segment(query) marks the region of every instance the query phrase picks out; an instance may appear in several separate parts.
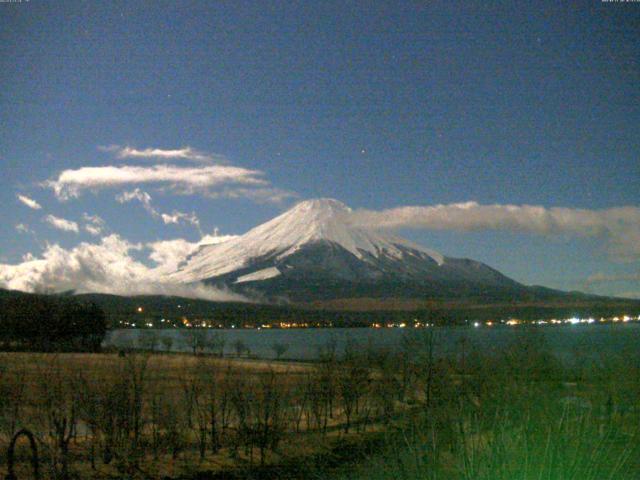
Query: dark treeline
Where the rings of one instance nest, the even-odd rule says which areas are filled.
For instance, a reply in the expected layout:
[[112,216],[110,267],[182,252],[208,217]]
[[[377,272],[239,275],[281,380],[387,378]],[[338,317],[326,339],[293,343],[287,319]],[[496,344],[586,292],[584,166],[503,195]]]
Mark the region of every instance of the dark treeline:
[[[481,304],[460,302],[456,304],[434,302],[426,307],[408,311],[379,309],[375,311],[347,311],[335,309],[307,308],[294,305],[275,305],[248,303],[216,302],[205,300],[153,295],[128,297],[104,294],[34,296],[18,292],[0,289],[0,307],[8,302],[22,302],[25,297],[36,298],[49,298],[52,303],[79,302],[84,305],[94,304],[105,313],[107,328],[121,328],[128,322],[135,322],[138,327],[151,322],[155,328],[164,326],[172,327],[174,323],[181,324],[184,318],[192,321],[205,320],[225,328],[274,324],[279,322],[306,323],[310,326],[354,327],[368,327],[373,323],[388,324],[415,321],[448,325],[463,324],[467,322],[518,318],[524,320],[578,317],[607,317],[626,314],[637,315],[640,311],[640,302],[633,300],[583,296],[579,298],[571,298],[564,303],[517,303]],[[162,323],[163,318],[172,321]]]
[[[98,294],[91,294],[78,297],[98,304],[106,313],[109,326],[113,328],[122,327],[121,322],[137,322],[138,327],[149,321],[159,328],[161,318],[176,320],[184,318],[191,320],[207,320],[228,329],[232,326],[258,326],[262,324],[281,322],[305,322],[314,326],[318,325],[338,327],[368,327],[373,323],[395,323],[416,321],[452,325],[468,322],[517,318],[524,320],[578,317],[609,317],[615,315],[637,315],[640,311],[640,303],[636,300],[594,298],[568,301],[564,304],[553,303],[521,304],[515,303],[487,305],[461,303],[444,305],[436,303],[428,307],[409,311],[393,310],[351,311],[305,308],[293,305],[271,305],[248,303],[214,302],[203,300],[164,296],[144,296],[126,297]],[[138,307],[142,307],[143,313],[138,313]]]
[[58,351],[98,351],[106,331],[106,317],[104,311],[94,303],[81,301],[73,297],[30,294],[0,295],[0,344],[3,350]]

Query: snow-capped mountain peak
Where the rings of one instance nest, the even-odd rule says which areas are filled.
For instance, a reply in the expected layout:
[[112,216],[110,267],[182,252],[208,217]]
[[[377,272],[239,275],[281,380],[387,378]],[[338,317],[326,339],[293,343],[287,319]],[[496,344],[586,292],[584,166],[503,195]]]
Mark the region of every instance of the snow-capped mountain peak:
[[341,202],[333,199],[324,198],[302,201],[286,212],[238,237],[216,245],[203,246],[182,264],[178,271],[170,276],[173,281],[190,282],[217,277],[238,270],[245,270],[259,259],[272,258],[274,262],[278,262],[306,246],[320,242],[337,245],[362,261],[382,256],[401,259],[408,249],[430,258],[440,266],[444,261],[444,257],[437,253],[392,235],[352,226],[349,221],[351,209]]

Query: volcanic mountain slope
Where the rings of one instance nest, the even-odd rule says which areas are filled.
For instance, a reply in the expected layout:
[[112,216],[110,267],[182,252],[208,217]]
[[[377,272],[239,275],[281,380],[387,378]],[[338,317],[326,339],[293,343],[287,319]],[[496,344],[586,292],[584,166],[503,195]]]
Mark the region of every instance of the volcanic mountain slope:
[[294,301],[307,301],[357,297],[454,298],[482,297],[488,300],[526,295],[529,289],[482,263],[466,259],[450,258],[396,236],[352,226],[349,221],[350,209],[341,202],[331,199],[318,199],[301,202],[288,211],[236,238],[216,245],[205,245],[180,264],[177,271],[168,276],[168,281],[185,283],[203,282],[216,285],[223,285],[238,291],[259,293],[268,299],[285,298]]

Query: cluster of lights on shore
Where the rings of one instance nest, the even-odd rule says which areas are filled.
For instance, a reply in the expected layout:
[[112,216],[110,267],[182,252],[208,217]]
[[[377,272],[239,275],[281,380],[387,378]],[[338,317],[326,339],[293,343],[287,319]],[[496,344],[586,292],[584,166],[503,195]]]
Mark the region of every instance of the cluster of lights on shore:
[[[190,320],[186,317],[183,317],[175,322],[165,318],[161,318],[160,325],[147,321],[141,323],[132,321],[122,320],[118,323],[124,327],[135,328],[143,328],[168,327],[179,328],[179,326],[187,328],[206,328],[223,329],[227,328],[236,329],[255,329],[259,330],[266,329],[288,329],[311,328],[333,328],[333,322],[283,322],[283,321],[266,324],[254,325],[255,324],[226,325],[209,320]],[[144,311],[142,307],[136,307],[136,313],[143,313]]]
[[616,323],[620,322],[625,323],[636,321],[640,321],[640,315],[635,316],[623,315],[624,316],[604,317],[600,317],[597,321],[594,317],[583,318],[573,317],[565,319],[536,320],[532,321],[525,321],[517,319],[502,320],[498,322],[487,321],[485,322],[474,322],[473,326],[477,328],[483,326],[491,327],[497,324],[502,324],[510,326],[515,326],[524,324],[535,325],[555,325],[566,324],[570,325],[604,323]]
[[[592,317],[585,318],[573,317],[564,319],[536,320],[524,320],[512,318],[507,320],[494,321],[490,320],[481,322],[477,321],[472,322],[473,327],[478,328],[483,326],[490,327],[501,325],[513,326],[524,325],[560,325],[565,324],[570,325],[604,323],[624,323],[640,321],[640,315],[635,316],[623,315],[624,316],[605,317],[601,317],[597,320]],[[405,322],[395,323],[372,323],[370,328],[423,328],[434,327],[433,323],[420,322],[416,319],[413,323],[409,324]]]
[[[563,319],[555,319],[524,320],[512,318],[505,320],[499,320],[475,321],[470,323],[474,328],[485,327],[491,327],[499,325],[513,326],[524,325],[571,325],[605,323],[617,323],[640,322],[640,315],[632,316],[626,315],[619,316],[594,318],[590,317],[584,318],[574,317]],[[186,316],[175,322],[162,318],[159,323],[176,328],[180,325],[187,328],[208,328],[255,329],[259,330],[266,329],[332,328],[334,323],[277,321],[272,323],[255,325],[247,324],[225,326],[223,324],[205,320],[189,320]],[[435,323],[423,322],[415,319],[411,322],[393,322],[383,323],[377,322],[369,324],[370,328],[378,329],[387,328],[425,328],[434,327]],[[120,321],[121,326],[133,328],[153,328],[159,326],[150,321],[141,322]],[[140,314],[144,312],[143,307],[136,307],[136,312]]]

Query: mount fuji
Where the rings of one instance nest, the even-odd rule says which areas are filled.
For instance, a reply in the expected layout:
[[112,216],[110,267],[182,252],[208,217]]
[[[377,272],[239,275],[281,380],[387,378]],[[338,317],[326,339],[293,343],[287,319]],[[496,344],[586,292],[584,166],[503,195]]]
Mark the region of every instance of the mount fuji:
[[331,199],[315,199],[301,202],[286,212],[240,236],[218,244],[202,246],[180,263],[176,271],[169,274],[166,280],[177,283],[191,283],[202,282],[260,296],[268,300],[283,299],[294,302],[306,302],[352,298],[388,298],[481,299],[485,301],[530,296],[534,287],[524,286],[482,263],[468,259],[451,258],[399,237],[382,232],[351,226],[349,219],[351,209],[339,201]]

